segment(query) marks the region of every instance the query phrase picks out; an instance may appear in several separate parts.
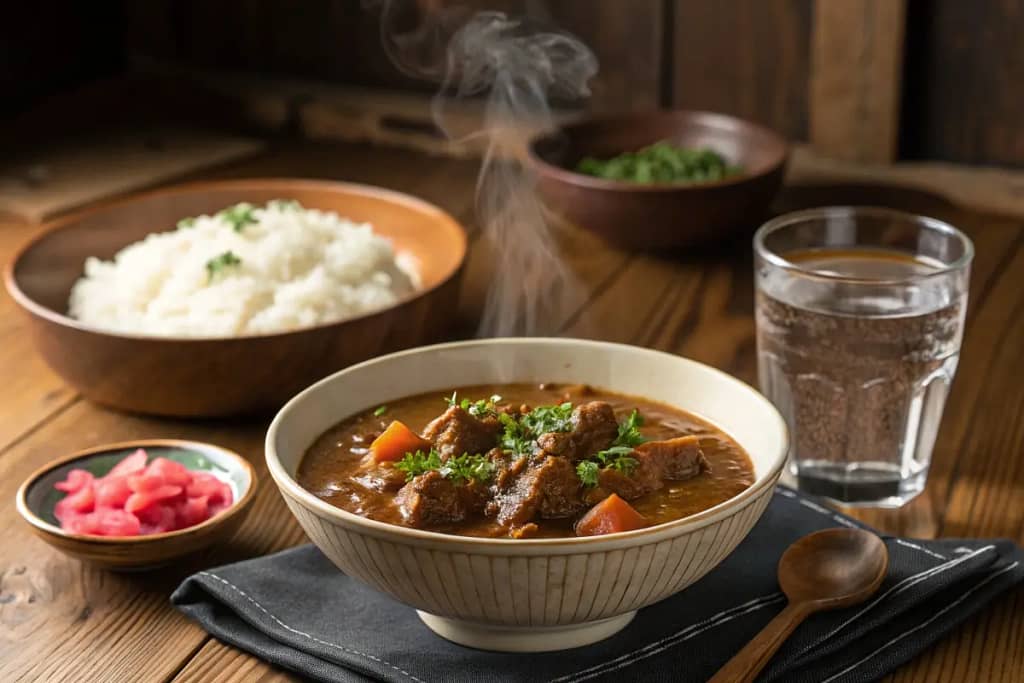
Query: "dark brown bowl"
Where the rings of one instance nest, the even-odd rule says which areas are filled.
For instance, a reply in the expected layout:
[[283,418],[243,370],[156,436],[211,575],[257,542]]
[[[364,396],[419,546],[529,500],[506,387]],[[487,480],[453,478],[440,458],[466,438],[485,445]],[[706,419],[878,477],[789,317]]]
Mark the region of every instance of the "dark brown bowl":
[[[539,178],[539,191],[547,206],[568,222],[598,234],[611,243],[629,249],[649,249],[687,246],[721,240],[740,230],[752,230],[767,216],[768,208],[781,185],[788,152],[785,140],[764,127],[727,115],[690,111],[667,111],[589,120],[573,124],[532,140],[529,154]],[[641,184],[603,179],[571,171],[584,156],[606,158],[637,149],[664,139],[685,147],[710,147],[745,170],[739,175],[718,182]]]
[[[385,353],[442,339],[451,325],[457,301],[458,282],[466,252],[465,232],[452,217],[429,203],[410,196],[370,186],[325,181],[256,179],[189,184],[147,193],[85,210],[57,221],[18,252],[4,270],[4,282],[12,298],[28,314],[29,330],[40,353],[61,377],[92,401],[127,411],[182,417],[207,417],[268,412],[280,407],[299,390],[343,367]],[[160,338],[111,333],[81,323],[65,315],[71,286],[81,276],[86,256],[108,257],[150,233],[172,229],[181,217],[213,212],[240,201],[262,203],[275,198],[295,199],[308,208],[330,210],[358,222],[371,222],[378,233],[392,240],[397,251],[409,254],[419,269],[422,285],[414,294],[390,308],[346,320],[283,333],[229,338]]]

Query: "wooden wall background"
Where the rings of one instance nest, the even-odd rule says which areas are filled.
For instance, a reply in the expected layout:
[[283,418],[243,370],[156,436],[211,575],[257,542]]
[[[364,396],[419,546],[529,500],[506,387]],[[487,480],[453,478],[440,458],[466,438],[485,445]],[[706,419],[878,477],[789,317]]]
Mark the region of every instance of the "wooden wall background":
[[[601,112],[673,106],[718,110],[757,120],[796,140],[810,141],[827,155],[857,160],[929,159],[1024,166],[1024,42],[1024,0],[404,0],[411,9],[458,4],[541,17],[575,33],[596,51],[602,66],[590,107]],[[0,8],[0,35],[16,39],[8,53],[20,57],[0,62],[0,83],[24,101],[75,80],[108,73],[115,63],[135,70],[156,64],[284,78],[429,92],[435,86],[404,76],[391,64],[380,44],[376,15],[363,9],[362,0],[122,0],[103,3],[102,30],[74,31],[75,22],[90,23],[72,0],[38,0]],[[64,50],[53,50],[53,42],[29,38],[44,35],[55,13],[70,17]]]
[[906,157],[948,159],[961,162],[1024,165],[1024,0],[911,0],[908,10],[909,35],[904,97],[905,107],[901,150]]

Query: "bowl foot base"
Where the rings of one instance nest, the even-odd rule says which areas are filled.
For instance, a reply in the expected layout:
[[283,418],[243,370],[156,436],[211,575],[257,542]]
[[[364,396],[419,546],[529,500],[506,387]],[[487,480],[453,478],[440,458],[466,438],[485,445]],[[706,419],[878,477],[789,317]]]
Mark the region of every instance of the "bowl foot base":
[[476,649],[507,652],[540,652],[561,650],[583,646],[608,638],[626,627],[634,618],[636,611],[602,620],[564,626],[540,627],[498,626],[442,617],[417,610],[418,615],[428,628],[438,635],[453,642]]

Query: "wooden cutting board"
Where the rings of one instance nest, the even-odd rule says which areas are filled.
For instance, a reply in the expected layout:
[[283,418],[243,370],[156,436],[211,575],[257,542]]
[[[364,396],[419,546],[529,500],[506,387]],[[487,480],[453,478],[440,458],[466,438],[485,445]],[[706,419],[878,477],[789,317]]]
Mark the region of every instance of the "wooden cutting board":
[[115,131],[56,145],[50,148],[40,144],[21,156],[0,159],[0,212],[31,222],[41,222],[74,208],[105,198],[159,184],[194,171],[254,155],[266,147],[262,141],[213,131],[165,128]]

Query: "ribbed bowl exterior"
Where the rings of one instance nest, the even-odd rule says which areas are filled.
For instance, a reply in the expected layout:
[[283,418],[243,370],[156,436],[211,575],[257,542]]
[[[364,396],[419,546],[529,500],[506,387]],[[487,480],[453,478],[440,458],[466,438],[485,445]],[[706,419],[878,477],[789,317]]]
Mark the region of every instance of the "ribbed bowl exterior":
[[[292,512],[313,542],[344,572],[366,584],[449,624],[425,622],[446,638],[485,649],[535,651],[576,646],[603,636],[595,631],[570,636],[558,630],[623,617],[690,586],[717,565],[742,541],[766,508],[787,457],[789,440],[785,422],[776,409],[752,388],[706,365],[654,350],[589,340],[517,338],[455,342],[393,354],[357,365],[330,376],[293,398],[271,423],[266,440],[268,470]],[[513,382],[585,383],[691,410],[729,434],[749,454],[755,475],[750,487],[726,501],[685,518],[629,532],[586,538],[472,538],[432,532],[362,517],[329,504],[302,487],[297,480],[302,458],[314,439],[342,418],[374,405],[387,405],[398,397],[427,392],[450,392],[452,387]],[[521,634],[495,634],[479,626],[541,634],[526,644]],[[545,643],[543,627],[551,627],[551,642]],[[601,632],[606,635],[624,626],[625,621]]]
[[753,496],[700,526],[677,526],[670,535],[657,532],[621,539],[616,546],[599,550],[584,544],[557,548],[530,546],[517,551],[508,544],[453,543],[392,535],[384,537],[348,521],[322,515],[283,489],[285,501],[309,537],[342,571],[404,603],[439,616],[505,626],[553,626],[574,624],[609,618],[653,604],[693,584],[723,560],[750,531],[770,501],[774,488],[774,479]]

